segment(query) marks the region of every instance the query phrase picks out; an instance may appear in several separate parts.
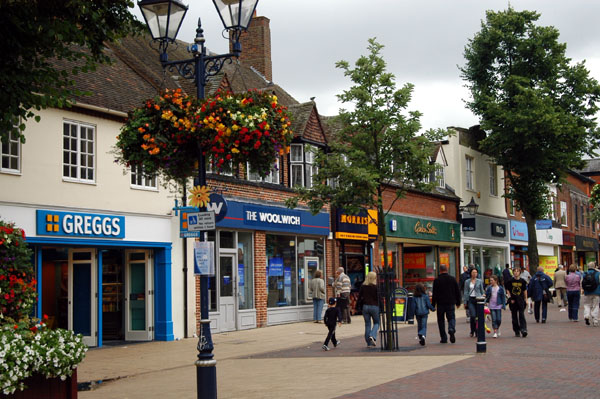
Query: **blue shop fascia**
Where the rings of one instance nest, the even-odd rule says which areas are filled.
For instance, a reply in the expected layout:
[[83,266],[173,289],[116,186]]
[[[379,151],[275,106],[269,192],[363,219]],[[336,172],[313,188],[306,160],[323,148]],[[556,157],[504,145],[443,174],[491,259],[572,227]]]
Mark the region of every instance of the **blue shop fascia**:
[[16,222],[28,231],[27,243],[34,251],[38,288],[37,316],[47,315],[50,328],[61,327],[82,335],[87,346],[101,346],[109,341],[126,341],[173,340],[172,291],[171,259],[172,245],[170,217],[81,212],[68,210],[22,208],[18,210],[2,210],[21,217]]
[[215,241],[215,274],[209,278],[209,307],[212,331],[216,332],[246,329],[312,319],[312,298],[308,289],[309,283],[317,269],[326,272],[326,243],[330,230],[329,213],[323,212],[313,215],[308,211],[300,209],[289,209],[278,204],[263,202],[251,202],[212,195],[208,209],[215,212],[216,230],[207,233],[208,241]]

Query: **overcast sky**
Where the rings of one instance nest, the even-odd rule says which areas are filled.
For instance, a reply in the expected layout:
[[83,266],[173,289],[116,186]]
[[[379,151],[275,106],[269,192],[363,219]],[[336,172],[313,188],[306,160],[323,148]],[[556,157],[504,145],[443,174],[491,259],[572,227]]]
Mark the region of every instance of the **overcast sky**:
[[[257,12],[270,19],[272,47],[273,80],[302,103],[314,96],[319,112],[324,115],[335,115],[342,106],[335,96],[350,86],[350,82],[335,65],[336,61],[345,60],[353,64],[359,56],[366,54],[367,39],[372,37],[385,46],[382,53],[390,72],[395,75],[398,88],[408,82],[415,85],[410,110],[418,110],[423,114],[421,121],[424,129],[453,126],[468,127],[478,123],[476,117],[465,108],[463,100],[469,97],[457,67],[464,64],[463,51],[467,42],[480,28],[487,9],[502,10],[508,7],[509,1],[488,0],[259,0]],[[600,80],[600,2],[592,0],[513,0],[509,3],[517,10],[537,10],[541,15],[538,25],[552,25],[560,31],[560,41],[567,43],[567,56],[576,61],[584,60],[593,77]],[[212,51],[223,53],[229,48],[222,36],[223,27],[211,0],[182,0],[190,6],[177,39],[189,42],[194,39],[198,17],[202,18],[207,47]]]

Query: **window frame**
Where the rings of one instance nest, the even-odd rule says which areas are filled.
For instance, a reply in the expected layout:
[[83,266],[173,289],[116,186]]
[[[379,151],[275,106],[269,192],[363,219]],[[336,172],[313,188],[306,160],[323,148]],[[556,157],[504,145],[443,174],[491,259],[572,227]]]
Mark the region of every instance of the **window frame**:
[[[560,222],[562,227],[568,227],[568,206],[566,201],[560,201]],[[564,217],[564,222],[563,219],[563,215]],[[563,206],[564,203],[564,208]],[[564,210],[564,215],[563,213]]]
[[[12,131],[8,133],[8,143],[4,143],[0,138],[0,173],[13,174],[21,174],[22,160],[22,152],[21,148],[22,144],[20,139],[17,134]],[[4,161],[6,158],[10,167],[11,160],[16,159],[17,164],[17,168],[3,167]],[[13,146],[13,144],[16,144],[16,154],[12,154],[11,149]],[[7,146],[9,152],[4,152],[5,145]]]
[[265,177],[261,177],[257,174],[252,172],[249,163],[246,164],[246,177],[248,181],[259,182],[263,182],[273,184],[280,184],[280,159],[281,158],[277,157],[274,164],[274,168],[272,168],[269,174]]
[[475,190],[474,183],[474,177],[473,164],[474,158],[466,154],[465,159],[466,162],[465,167],[465,176],[466,180],[465,185],[466,190],[473,191]]
[[498,180],[497,165],[495,164],[490,163],[489,166],[489,185],[490,195],[494,197],[498,197]]
[[[158,191],[158,180],[156,175],[152,176],[144,173],[143,169],[143,165],[130,165],[130,188],[135,189],[145,190],[152,191]],[[134,183],[134,179],[138,182],[141,178],[141,184]],[[138,166],[141,169],[138,171],[133,169]]]
[[[97,174],[97,148],[97,129],[96,125],[89,123],[67,119],[63,119],[63,124],[62,167],[62,181],[89,184],[96,184]],[[65,139],[70,140],[74,139],[71,135],[65,136],[65,126],[68,125],[77,127],[77,131],[76,144],[77,148],[74,152],[71,148],[65,148]],[[82,128],[91,129],[92,133],[92,153],[86,152],[82,152],[82,140],[90,141],[86,138],[82,139]],[[65,155],[69,155],[70,159],[73,153],[76,154],[77,164],[65,163]],[[87,157],[91,155],[92,157],[92,165],[82,165],[81,159],[83,155]],[[77,172],[77,176],[73,177],[69,175],[65,176],[65,168],[71,169],[71,168],[75,167]],[[94,174],[92,179],[82,177],[82,167],[87,171],[91,170]]]

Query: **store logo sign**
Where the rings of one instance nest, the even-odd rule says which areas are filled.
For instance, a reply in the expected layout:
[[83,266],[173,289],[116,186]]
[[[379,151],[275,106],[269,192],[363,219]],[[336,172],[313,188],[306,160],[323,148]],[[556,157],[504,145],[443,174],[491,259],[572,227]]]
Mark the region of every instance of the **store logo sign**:
[[55,211],[37,210],[36,217],[36,229],[37,235],[62,236],[98,238],[125,238],[125,217],[121,216],[64,212]]
[[424,234],[437,235],[438,231],[436,227],[430,222],[426,223],[427,224],[422,224],[420,220],[418,221],[417,221],[414,227],[414,232],[417,234]]

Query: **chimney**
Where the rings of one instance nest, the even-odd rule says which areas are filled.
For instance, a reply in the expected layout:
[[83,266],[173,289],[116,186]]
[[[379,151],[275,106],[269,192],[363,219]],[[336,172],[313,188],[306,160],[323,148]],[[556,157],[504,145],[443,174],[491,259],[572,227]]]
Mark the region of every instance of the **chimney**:
[[[240,56],[240,60],[244,65],[253,67],[266,78],[269,82],[272,81],[271,41],[270,28],[270,21],[267,17],[261,16],[256,16],[256,10],[247,31],[242,34],[240,38],[240,42],[242,46],[242,51]],[[230,52],[232,47],[230,43]]]

